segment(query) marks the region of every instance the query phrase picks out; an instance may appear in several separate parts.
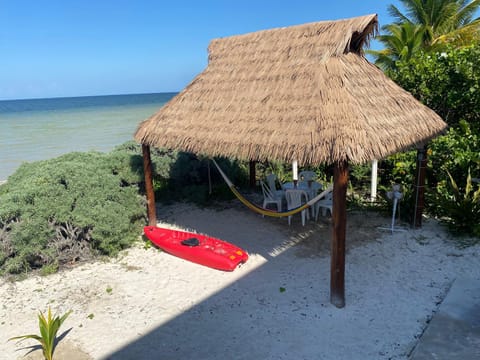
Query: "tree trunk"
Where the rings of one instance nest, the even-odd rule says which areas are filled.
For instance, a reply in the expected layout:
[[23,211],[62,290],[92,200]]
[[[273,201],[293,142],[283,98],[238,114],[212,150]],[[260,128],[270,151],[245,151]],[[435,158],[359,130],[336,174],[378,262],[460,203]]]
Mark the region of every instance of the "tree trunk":
[[150,226],[156,226],[156,210],[155,197],[153,187],[153,183],[152,168],[150,152],[150,146],[142,144],[143,162],[144,173],[145,181],[145,186],[147,201],[147,210],[148,222]]
[[348,179],[348,162],[334,163],[334,178],[333,201],[333,210],[332,214],[333,230],[331,244],[331,273],[330,296],[330,300],[332,304],[339,308],[345,307],[345,249],[346,227],[346,198]]
[[256,161],[250,160],[249,165],[249,182],[250,188],[254,189],[256,186]]

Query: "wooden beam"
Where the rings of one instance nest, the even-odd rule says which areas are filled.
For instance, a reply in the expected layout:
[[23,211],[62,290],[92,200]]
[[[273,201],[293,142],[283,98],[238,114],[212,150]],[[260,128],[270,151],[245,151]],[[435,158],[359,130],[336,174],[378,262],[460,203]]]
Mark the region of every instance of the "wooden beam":
[[147,201],[147,210],[148,222],[150,226],[156,226],[156,216],[155,197],[153,187],[153,180],[151,159],[150,150],[150,146],[142,144],[143,162],[144,173],[145,181],[145,186]]
[[331,244],[331,272],[330,295],[330,300],[332,304],[339,308],[345,307],[345,260],[346,216],[346,199],[348,179],[348,162],[334,163],[334,178],[333,201],[332,221],[333,225],[333,230]]
[[427,163],[427,146],[417,149],[417,167],[415,179],[414,189],[415,203],[414,214],[412,224],[414,228],[420,228],[422,225],[422,220],[423,210],[425,206],[425,182]]
[[250,160],[249,165],[249,182],[250,188],[254,189],[256,186],[256,161]]

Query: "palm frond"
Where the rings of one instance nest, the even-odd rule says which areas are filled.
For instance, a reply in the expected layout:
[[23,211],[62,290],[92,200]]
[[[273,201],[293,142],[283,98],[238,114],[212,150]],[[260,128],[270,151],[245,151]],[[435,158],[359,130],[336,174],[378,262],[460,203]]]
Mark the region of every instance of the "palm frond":
[[404,15],[397,7],[393,5],[389,5],[387,8],[387,11],[388,13],[391,17],[396,19],[395,24],[401,24],[407,22],[412,22],[409,18]]
[[480,7],[480,0],[475,0],[468,2],[465,0],[464,1],[460,1],[460,8],[457,14],[458,20],[460,24],[465,25],[466,25],[472,22],[473,16],[476,14]]
[[448,44],[451,44],[457,47],[467,46],[473,43],[477,43],[480,39],[480,19],[478,19],[459,29],[456,29],[449,32],[436,37],[433,41],[431,45],[432,49],[437,49],[442,47]]

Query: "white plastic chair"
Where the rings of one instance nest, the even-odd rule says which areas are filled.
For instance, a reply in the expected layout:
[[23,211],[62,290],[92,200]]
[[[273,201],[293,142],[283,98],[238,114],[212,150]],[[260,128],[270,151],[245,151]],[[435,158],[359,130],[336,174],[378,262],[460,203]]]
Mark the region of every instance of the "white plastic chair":
[[277,177],[276,175],[272,173],[267,176],[266,175],[266,180],[271,192],[279,196],[284,197],[285,192],[282,188],[281,190],[277,189],[276,185]]
[[275,204],[279,213],[282,209],[282,198],[280,195],[273,193],[270,189],[270,187],[261,180],[260,179],[261,188],[262,186],[262,191],[264,198],[263,204],[263,208],[267,208],[268,203],[269,204]]
[[320,210],[320,208],[322,212],[322,216],[326,216],[327,210],[331,211],[330,212],[330,216],[332,214],[333,202],[333,188],[332,190],[325,194],[324,198],[320,200],[318,200],[315,204],[315,221],[317,221]]
[[[287,209],[290,210],[297,208],[304,204],[308,201],[308,196],[306,191],[295,189],[290,190],[286,190],[285,194],[287,205]],[[307,209],[301,211],[302,225],[305,226],[305,218],[309,219],[309,213]],[[288,223],[290,226],[292,216],[288,216]]]

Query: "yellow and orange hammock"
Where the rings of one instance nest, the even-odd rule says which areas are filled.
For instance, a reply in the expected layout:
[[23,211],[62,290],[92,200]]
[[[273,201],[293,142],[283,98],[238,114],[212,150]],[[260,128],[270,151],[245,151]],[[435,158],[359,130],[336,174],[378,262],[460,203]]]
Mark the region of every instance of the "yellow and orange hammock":
[[318,201],[325,197],[325,195],[332,191],[334,185],[331,185],[324,191],[306,203],[299,207],[286,211],[281,212],[263,208],[259,206],[252,203],[243,196],[237,190],[234,185],[221,169],[214,159],[212,159],[214,164],[232,192],[240,201],[250,209],[260,214],[265,216],[278,217],[284,217],[293,215],[298,213],[308,208],[313,205]]

